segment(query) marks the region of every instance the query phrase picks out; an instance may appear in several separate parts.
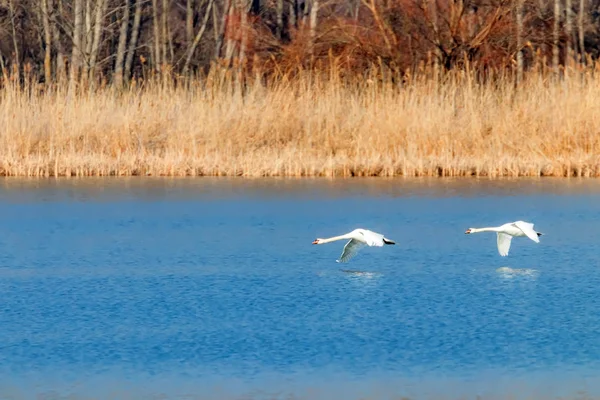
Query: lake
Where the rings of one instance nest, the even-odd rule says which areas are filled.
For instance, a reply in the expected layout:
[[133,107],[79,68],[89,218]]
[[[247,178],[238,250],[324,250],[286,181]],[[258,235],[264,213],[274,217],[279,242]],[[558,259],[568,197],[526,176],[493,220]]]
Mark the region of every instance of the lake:
[[[178,398],[195,399],[373,399],[544,398],[600,396],[600,181],[571,179],[336,179],[106,178],[32,180],[5,178],[0,183],[0,399]],[[340,235],[358,227],[374,230],[397,242],[395,246],[364,249],[346,265],[336,263],[345,242],[312,246],[314,238]],[[517,220],[531,221],[543,235],[538,245],[527,238],[514,238],[508,258],[498,256],[495,233],[463,234],[467,228],[494,226]]]

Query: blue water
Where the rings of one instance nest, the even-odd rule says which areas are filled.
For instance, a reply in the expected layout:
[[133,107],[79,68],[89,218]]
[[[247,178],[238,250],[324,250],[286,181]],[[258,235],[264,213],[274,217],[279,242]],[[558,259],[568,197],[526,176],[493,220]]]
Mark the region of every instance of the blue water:
[[[548,398],[552,396],[600,395],[600,183],[594,180],[449,180],[355,179],[351,180],[135,179],[88,179],[82,180],[2,180],[0,188],[0,398],[155,398],[278,398],[327,399],[474,398],[475,394],[490,398]],[[312,239],[340,235],[357,227],[371,229],[395,240],[398,245],[364,249],[348,264],[337,264],[344,242],[313,246]],[[520,219],[532,222],[543,235],[539,245],[526,238],[514,238],[508,258],[498,256],[495,233],[463,234],[468,227],[495,226]]]

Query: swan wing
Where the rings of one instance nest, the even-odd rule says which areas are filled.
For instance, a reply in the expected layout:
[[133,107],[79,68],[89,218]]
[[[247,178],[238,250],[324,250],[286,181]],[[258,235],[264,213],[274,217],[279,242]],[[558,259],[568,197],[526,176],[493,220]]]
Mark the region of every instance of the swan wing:
[[384,245],[384,235],[371,231],[368,230],[364,230],[364,232],[362,232],[364,239],[367,245],[370,246],[383,247]]
[[526,236],[532,240],[537,243],[539,243],[539,239],[537,234],[533,228],[535,224],[525,222],[523,221],[518,221],[513,224],[522,231]]
[[343,263],[348,261],[355,256],[358,252],[365,244],[355,239],[350,239],[346,244],[341,255],[339,260],[335,261]]
[[498,231],[497,236],[497,245],[499,254],[504,257],[508,255],[511,244],[512,236],[509,235]]

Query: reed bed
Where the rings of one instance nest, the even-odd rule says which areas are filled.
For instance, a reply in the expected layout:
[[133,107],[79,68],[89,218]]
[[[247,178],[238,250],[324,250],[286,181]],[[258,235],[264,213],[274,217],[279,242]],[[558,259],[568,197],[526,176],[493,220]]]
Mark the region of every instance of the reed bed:
[[595,177],[600,175],[600,79],[591,72],[580,71],[559,80],[532,73],[516,90],[511,76],[479,85],[473,73],[458,72],[440,79],[410,78],[401,83],[381,80],[378,74],[353,80],[302,72],[291,78],[247,81],[242,88],[229,73],[212,73],[203,78],[177,84],[155,81],[135,84],[124,92],[105,87],[76,94],[59,87],[41,89],[33,84],[18,87],[6,81],[0,90],[0,176],[115,176],[138,175],[167,176],[487,176],[572,176]]

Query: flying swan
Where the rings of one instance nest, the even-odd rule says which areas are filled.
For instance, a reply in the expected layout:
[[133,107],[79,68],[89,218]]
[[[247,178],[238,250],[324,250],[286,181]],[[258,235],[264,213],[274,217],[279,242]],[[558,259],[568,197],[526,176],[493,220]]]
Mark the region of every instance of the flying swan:
[[315,239],[312,243],[313,245],[318,244],[323,244],[335,241],[349,239],[344,248],[339,260],[335,261],[343,263],[348,261],[356,255],[360,249],[366,245],[371,246],[381,247],[385,245],[394,245],[395,242],[386,238],[381,234],[365,229],[356,229],[344,235],[324,239],[320,238]]
[[512,237],[521,237],[526,236],[538,244],[539,242],[538,236],[542,236],[542,233],[536,232],[533,228],[534,224],[522,221],[517,221],[515,222],[507,223],[498,227],[476,228],[470,228],[466,230],[465,234],[468,234],[480,232],[497,232],[497,245],[499,254],[504,257],[508,255],[511,243]]

